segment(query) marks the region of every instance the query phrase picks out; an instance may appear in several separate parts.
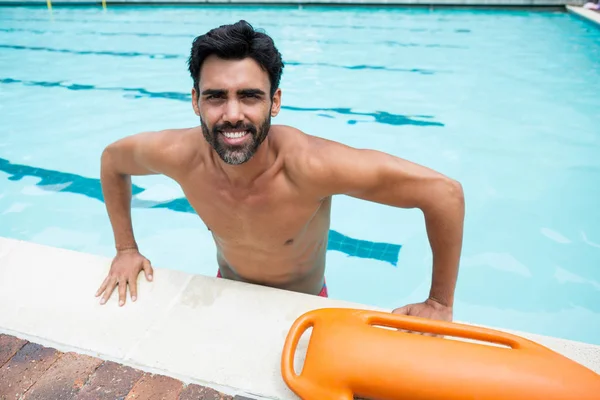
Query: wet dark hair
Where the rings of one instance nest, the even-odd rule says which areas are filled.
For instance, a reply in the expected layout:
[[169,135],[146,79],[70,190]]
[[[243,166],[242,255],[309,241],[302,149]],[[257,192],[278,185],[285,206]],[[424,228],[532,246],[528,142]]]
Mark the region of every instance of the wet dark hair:
[[195,38],[193,42],[191,52],[188,61],[189,71],[194,82],[194,87],[198,93],[201,66],[206,58],[213,54],[223,59],[243,59],[250,56],[268,73],[271,85],[270,92],[272,98],[279,85],[284,65],[281,55],[275,46],[272,38],[263,32],[256,30],[246,20],[241,20],[233,24],[223,25]]

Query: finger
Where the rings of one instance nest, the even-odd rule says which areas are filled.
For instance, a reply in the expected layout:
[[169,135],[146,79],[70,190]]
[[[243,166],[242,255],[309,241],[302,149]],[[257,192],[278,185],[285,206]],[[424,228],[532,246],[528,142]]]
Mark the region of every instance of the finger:
[[118,285],[119,301],[119,306],[123,306],[124,305],[126,300],[127,284],[127,279],[123,277],[119,281]]
[[111,276],[107,283],[106,289],[101,299],[100,304],[104,304],[107,302],[111,295],[117,283],[117,282],[116,278],[112,277]]
[[95,295],[95,297],[97,297],[105,290],[107,285],[109,281],[109,276],[107,276],[97,291]]
[[406,305],[402,307],[400,307],[398,308],[393,311],[394,314],[409,315],[411,308],[412,305]]
[[148,281],[152,281],[153,277],[153,269],[149,260],[145,260],[143,263],[143,267],[145,274],[146,278]]
[[137,276],[133,276],[129,278],[129,286],[131,299],[134,303],[136,301],[137,297]]

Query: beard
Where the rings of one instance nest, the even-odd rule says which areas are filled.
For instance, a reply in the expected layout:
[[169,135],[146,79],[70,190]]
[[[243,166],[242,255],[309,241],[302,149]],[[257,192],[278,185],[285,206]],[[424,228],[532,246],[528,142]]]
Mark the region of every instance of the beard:
[[[239,165],[244,163],[251,159],[260,145],[266,138],[270,129],[271,123],[270,113],[259,128],[250,123],[246,124],[239,122],[235,125],[227,122],[216,125],[210,129],[201,118],[201,125],[204,138],[209,143],[224,162],[231,165]],[[249,132],[250,140],[243,144],[237,145],[232,145],[224,142],[222,138],[222,130],[244,130]]]

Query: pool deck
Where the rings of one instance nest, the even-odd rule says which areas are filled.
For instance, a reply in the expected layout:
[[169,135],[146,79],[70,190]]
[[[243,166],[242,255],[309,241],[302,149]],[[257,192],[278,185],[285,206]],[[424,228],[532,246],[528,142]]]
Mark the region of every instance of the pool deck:
[[[94,294],[107,273],[111,260],[104,257],[0,237],[0,334],[6,335],[0,337],[0,395],[30,393],[23,398],[38,398],[44,394],[65,391],[73,399],[86,399],[92,389],[96,393],[119,390],[130,398],[143,399],[163,393],[162,398],[185,399],[191,393],[206,393],[206,399],[231,398],[235,396],[272,399],[298,399],[281,378],[280,361],[282,348],[290,326],[303,312],[324,307],[338,307],[389,311],[352,303],[198,275],[192,275],[156,266],[153,282],[148,282],[140,274],[138,300],[119,307],[114,294],[106,305],[100,305]],[[600,374],[600,346],[526,333],[504,330],[535,341]],[[306,341],[303,337],[295,361],[301,364]],[[22,361],[38,359],[35,369]],[[121,375],[128,378],[118,386],[115,382]]]
[[568,11],[590,22],[600,25],[600,12],[586,9],[582,7],[567,5],[566,7]]
[[[106,0],[107,6],[130,5],[203,5],[207,6],[240,5],[293,6],[373,6],[382,7],[389,6],[412,7],[416,6],[429,7],[519,7],[528,7],[532,8],[547,7],[562,8],[567,5],[582,6],[587,0]],[[52,6],[77,5],[101,5],[103,0],[51,0]],[[0,5],[35,5],[46,6],[47,0],[0,0]]]
[[111,400],[120,399],[147,399],[154,398],[180,400],[238,400],[244,398],[240,396],[233,397],[203,386],[185,383],[164,375],[148,373],[141,370],[93,357],[72,352],[61,352],[51,347],[47,347],[12,336],[0,334],[0,399],[22,399],[26,400],[43,399]]

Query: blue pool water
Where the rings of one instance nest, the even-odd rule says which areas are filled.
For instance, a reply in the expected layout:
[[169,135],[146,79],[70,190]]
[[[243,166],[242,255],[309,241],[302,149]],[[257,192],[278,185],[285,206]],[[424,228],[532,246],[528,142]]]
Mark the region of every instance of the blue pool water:
[[[197,125],[190,101],[191,82],[185,66],[192,38],[214,26],[244,18],[273,36],[287,62],[282,81],[283,111],[273,122],[293,125],[307,132],[358,147],[379,149],[434,168],[461,181],[466,192],[467,211],[463,252],[455,306],[457,320],[522,330],[600,344],[600,45],[597,27],[562,12],[376,9],[172,7],[69,8],[55,7],[51,15],[45,8],[0,8],[0,235],[112,257],[112,235],[102,199],[99,181],[100,152],[111,141],[140,131]],[[418,210],[402,210],[345,197],[335,197],[326,275],[331,297],[392,308],[423,299],[428,295],[432,259],[422,215]],[[192,211],[178,186],[162,176],[134,178],[133,226],[143,253],[157,266],[213,276],[216,272],[214,246],[208,231]]]

